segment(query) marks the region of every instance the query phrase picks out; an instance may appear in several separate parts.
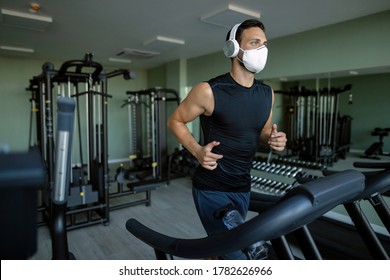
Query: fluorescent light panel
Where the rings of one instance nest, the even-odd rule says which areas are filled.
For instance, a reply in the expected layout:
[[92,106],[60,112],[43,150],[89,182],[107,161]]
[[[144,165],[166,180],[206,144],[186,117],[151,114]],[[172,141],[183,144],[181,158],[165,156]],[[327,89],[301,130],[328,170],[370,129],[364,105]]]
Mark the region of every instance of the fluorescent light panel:
[[12,27],[22,28],[25,29],[37,31],[45,31],[50,25],[53,21],[52,17],[34,14],[15,11],[5,9],[1,9],[1,13],[2,19],[3,24]]
[[6,9],[1,9],[1,13],[5,16],[18,17],[26,19],[41,21],[49,23],[52,23],[52,18],[48,16],[44,16],[35,14],[26,13],[15,11],[10,10]]
[[156,37],[152,39],[145,42],[144,41],[144,45],[147,45],[152,43],[156,41],[168,43],[175,44],[184,45],[185,43],[185,41],[183,40],[173,38],[162,36],[156,36]]
[[11,46],[7,46],[1,45],[0,48],[2,50],[13,51],[18,52],[33,53],[34,51],[34,49],[28,48],[17,47]]
[[261,14],[259,12],[240,7],[232,4],[228,4],[226,8],[221,9],[204,16],[200,18],[201,21],[223,27],[231,28],[233,24],[241,22],[249,18],[253,18],[260,19]]
[[185,41],[183,40],[169,37],[161,36],[157,36],[145,42],[144,41],[144,45],[152,48],[158,50],[167,50],[178,45],[184,45],[185,43]]
[[109,57],[109,61],[112,62],[127,63],[131,63],[131,60],[127,59],[123,59],[111,57],[110,59]]

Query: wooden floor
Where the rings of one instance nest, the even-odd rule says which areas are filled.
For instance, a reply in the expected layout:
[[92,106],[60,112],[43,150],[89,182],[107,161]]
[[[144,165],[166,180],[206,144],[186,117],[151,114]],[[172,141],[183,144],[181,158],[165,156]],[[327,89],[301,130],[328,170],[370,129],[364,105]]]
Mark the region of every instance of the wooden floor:
[[[69,251],[79,260],[140,260],[155,259],[154,252],[151,248],[136,238],[127,231],[125,227],[126,221],[130,218],[134,218],[153,229],[162,233],[176,237],[185,238],[197,238],[206,236],[196,212],[192,198],[191,181],[190,177],[185,177],[172,180],[169,185],[163,185],[157,189],[152,191],[152,201],[151,206],[139,205],[110,211],[110,221],[109,225],[95,225],[69,231],[68,236]],[[43,260],[52,259],[50,235],[46,226],[38,227],[38,248],[36,254],[30,259]],[[331,168],[342,170],[352,167],[352,162],[362,159],[352,155],[345,160],[340,160]],[[248,219],[256,215],[255,213],[249,213]],[[145,195],[141,193],[136,195]]]

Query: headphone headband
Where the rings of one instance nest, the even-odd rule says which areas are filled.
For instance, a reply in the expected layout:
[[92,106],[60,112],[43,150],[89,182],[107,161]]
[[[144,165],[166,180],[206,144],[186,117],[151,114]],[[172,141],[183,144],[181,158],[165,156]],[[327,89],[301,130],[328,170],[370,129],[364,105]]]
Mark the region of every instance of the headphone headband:
[[236,39],[235,40],[237,30],[241,23],[239,23],[234,25],[230,32],[229,40],[225,42],[223,49],[225,56],[229,58],[232,58],[238,55],[239,49],[239,44]]
[[231,28],[229,40],[236,40],[236,34],[238,27],[242,24],[240,23],[236,24],[235,24],[232,29]]

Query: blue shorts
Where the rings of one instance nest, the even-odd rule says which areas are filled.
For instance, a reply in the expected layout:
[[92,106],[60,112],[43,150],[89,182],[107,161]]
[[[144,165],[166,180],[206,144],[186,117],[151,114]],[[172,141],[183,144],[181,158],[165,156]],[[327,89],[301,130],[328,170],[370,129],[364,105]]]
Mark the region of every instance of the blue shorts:
[[[195,205],[199,216],[203,226],[208,235],[210,235],[221,232],[226,231],[228,227],[226,227],[221,219],[214,216],[214,213],[221,208],[229,204],[233,204],[235,208],[239,211],[244,219],[247,215],[249,205],[250,197],[250,192],[228,192],[212,191],[200,190],[194,187],[193,188],[193,196]],[[220,257],[223,259],[247,259],[245,255],[242,251],[236,251]]]

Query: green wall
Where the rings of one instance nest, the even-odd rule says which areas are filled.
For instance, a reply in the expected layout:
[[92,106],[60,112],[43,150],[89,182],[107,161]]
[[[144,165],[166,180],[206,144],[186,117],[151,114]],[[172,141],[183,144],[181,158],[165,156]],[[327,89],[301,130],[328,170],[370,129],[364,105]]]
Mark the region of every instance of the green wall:
[[39,64],[35,61],[26,61],[0,57],[0,96],[2,101],[0,103],[0,112],[1,116],[0,121],[0,143],[4,145],[8,145],[11,151],[18,150],[27,150],[29,143],[28,144],[30,109],[29,94],[25,89],[29,85],[29,81],[33,76],[33,74],[38,75],[41,71],[42,64]]
[[269,57],[267,66],[262,75],[263,79],[297,76],[301,75],[331,73],[344,70],[363,69],[375,67],[386,67],[389,71],[390,59],[389,51],[390,49],[390,10],[385,12],[329,26],[316,29],[301,33],[272,40],[269,43]]
[[[335,85],[342,85],[350,83],[353,85],[352,91],[353,95],[353,101],[352,105],[348,105],[348,95],[340,95],[340,111],[347,115],[352,116],[352,147],[359,150],[365,150],[374,142],[379,142],[379,136],[372,136],[371,133],[375,127],[386,128],[390,128],[390,112],[389,108],[390,100],[390,73],[385,74],[369,75],[358,77],[355,76],[347,78],[333,79],[332,82]],[[384,150],[390,153],[390,136],[384,138]]]
[[147,71],[148,85],[148,87],[155,87],[157,86],[162,87],[166,87],[166,70],[167,66],[166,65],[162,65],[162,66],[151,69]]

